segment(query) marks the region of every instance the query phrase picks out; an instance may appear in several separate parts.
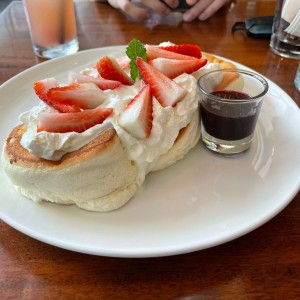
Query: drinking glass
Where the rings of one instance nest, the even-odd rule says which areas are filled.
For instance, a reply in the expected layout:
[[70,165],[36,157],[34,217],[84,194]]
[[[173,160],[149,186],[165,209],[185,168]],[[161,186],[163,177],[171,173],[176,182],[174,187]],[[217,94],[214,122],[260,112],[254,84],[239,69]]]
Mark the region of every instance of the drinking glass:
[[272,52],[283,57],[296,59],[300,59],[300,0],[277,0],[276,5],[271,38],[270,43],[270,48]]
[[38,56],[50,59],[63,56],[77,52],[79,47],[78,44],[76,28],[76,21],[73,0],[23,0],[27,21],[29,27],[34,53]]

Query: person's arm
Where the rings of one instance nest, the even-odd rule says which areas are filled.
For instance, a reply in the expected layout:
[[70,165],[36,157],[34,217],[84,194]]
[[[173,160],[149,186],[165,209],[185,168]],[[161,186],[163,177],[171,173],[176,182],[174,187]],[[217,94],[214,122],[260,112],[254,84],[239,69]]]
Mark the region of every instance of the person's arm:
[[[172,8],[176,8],[179,4],[179,0],[166,0],[162,1],[158,0],[141,0],[137,1],[123,0],[108,0],[107,2],[113,7],[121,10],[133,18],[139,20],[144,20],[150,17],[148,11],[138,5],[135,5],[135,2],[140,3],[144,6],[149,8],[158,13],[162,15],[168,15],[171,11]],[[203,21],[210,17],[218,10],[223,6],[233,0],[186,0],[186,3],[192,7],[187,11],[183,15],[183,20],[187,22],[192,21],[196,19]]]
[[[124,0],[108,0],[108,1],[111,6],[121,10],[133,18],[139,20],[143,20],[148,18],[149,14],[146,9],[142,8],[137,5],[134,4],[134,1]],[[162,15],[168,15],[171,11],[169,7],[174,8],[178,7],[179,1],[177,0],[166,0],[162,1],[158,0],[139,0],[138,3],[140,3],[144,6],[149,8],[154,11]]]
[[198,19],[202,21],[206,20],[210,17],[218,10],[223,6],[231,1],[232,0],[186,0],[187,4],[192,6],[193,7],[183,14],[183,20],[187,22],[194,21],[192,20]]

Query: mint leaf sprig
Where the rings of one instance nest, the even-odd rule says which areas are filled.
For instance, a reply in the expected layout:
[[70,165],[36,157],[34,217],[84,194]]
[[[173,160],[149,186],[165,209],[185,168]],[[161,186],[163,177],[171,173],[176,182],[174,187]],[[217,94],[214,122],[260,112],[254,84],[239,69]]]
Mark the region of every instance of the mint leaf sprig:
[[136,39],[133,39],[128,45],[126,49],[126,53],[130,60],[130,75],[133,80],[134,80],[137,78],[141,78],[141,76],[136,65],[136,61],[137,57],[141,57],[145,62],[147,59],[146,49],[143,43]]

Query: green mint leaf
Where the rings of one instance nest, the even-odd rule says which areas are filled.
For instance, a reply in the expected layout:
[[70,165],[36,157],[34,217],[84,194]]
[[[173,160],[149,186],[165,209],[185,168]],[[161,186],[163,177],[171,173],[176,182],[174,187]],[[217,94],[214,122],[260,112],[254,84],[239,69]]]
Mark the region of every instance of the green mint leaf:
[[136,65],[136,61],[137,57],[141,57],[145,62],[147,60],[146,49],[143,43],[136,39],[133,39],[128,45],[126,49],[126,53],[130,60],[130,75],[133,80],[134,80],[137,78],[141,78],[138,69]]

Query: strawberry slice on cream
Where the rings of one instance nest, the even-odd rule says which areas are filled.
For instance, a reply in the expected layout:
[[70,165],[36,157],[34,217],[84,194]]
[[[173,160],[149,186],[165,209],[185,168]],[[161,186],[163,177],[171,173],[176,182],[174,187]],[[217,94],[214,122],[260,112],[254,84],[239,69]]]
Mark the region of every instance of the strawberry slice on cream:
[[83,83],[81,84],[74,84],[66,86],[58,87],[50,89],[47,93],[47,99],[46,103],[61,112],[74,112],[97,107],[106,99],[106,96],[102,90],[98,88],[97,84],[91,83]]
[[181,44],[177,45],[173,44],[175,45],[161,46],[158,47],[160,48],[169,51],[185,55],[191,56],[197,58],[201,58],[202,56],[201,48],[197,45],[191,44]]
[[120,86],[121,84],[121,82],[113,80],[104,79],[99,77],[95,77],[83,74],[81,74],[73,72],[69,72],[68,83],[69,85],[76,84],[88,83],[92,83],[96,85],[102,90],[107,90],[114,89]]
[[174,106],[187,94],[187,90],[183,88],[178,84],[174,81],[156,69],[139,57],[138,57],[136,61],[138,69],[145,83],[149,84],[150,88],[151,94],[156,97],[156,98],[163,107],[170,106]]
[[63,113],[57,113],[41,112],[38,117],[37,132],[45,131],[50,132],[57,133],[76,132],[80,133],[98,124],[100,124],[113,112],[113,108],[96,108],[79,112]]
[[172,59],[185,60],[194,59],[194,57],[187,55],[182,54],[166,50],[157,46],[147,45],[145,45],[145,46],[147,53],[147,59],[148,61],[159,57]]
[[152,96],[150,92],[150,85],[145,85],[134,98],[130,101],[121,114],[118,121],[119,125],[129,133],[133,136],[138,139],[144,139],[150,136],[152,127],[153,115],[153,107]]
[[207,59],[196,59],[182,60],[163,58],[155,58],[157,59],[150,60],[148,63],[159,71],[167,76],[172,79],[184,73],[189,74],[193,73],[201,68],[207,63]]
[[106,79],[120,81],[122,84],[127,85],[132,85],[134,82],[120,66],[117,61],[113,58],[108,56],[103,56],[97,63],[96,67],[101,77]]
[[56,79],[54,78],[47,78],[34,82],[34,86],[33,87],[36,94],[42,101],[47,102],[48,99],[47,96],[48,91],[52,88],[59,87],[59,85]]

